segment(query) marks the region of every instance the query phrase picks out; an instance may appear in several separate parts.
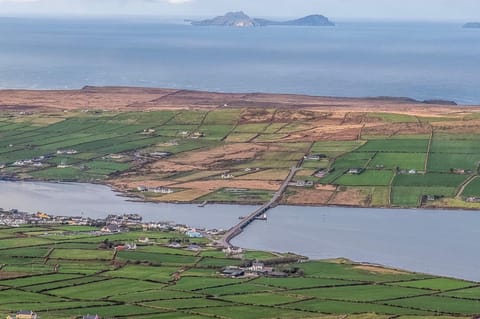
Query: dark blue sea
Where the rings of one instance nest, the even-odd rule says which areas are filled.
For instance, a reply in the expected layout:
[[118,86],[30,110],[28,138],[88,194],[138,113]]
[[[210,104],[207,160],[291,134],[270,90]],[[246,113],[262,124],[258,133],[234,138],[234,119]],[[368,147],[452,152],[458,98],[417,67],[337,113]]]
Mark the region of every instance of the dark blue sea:
[[165,24],[161,21],[136,19],[113,20],[39,19],[26,19],[0,18],[0,88],[57,89],[72,89],[90,85],[111,85],[164,87],[229,92],[255,92],[294,93],[331,96],[399,96],[420,99],[438,99],[453,100],[462,104],[480,104],[480,29],[462,29],[460,24],[338,22],[337,27],[270,27],[245,29],[212,27],[195,27],[179,24]]

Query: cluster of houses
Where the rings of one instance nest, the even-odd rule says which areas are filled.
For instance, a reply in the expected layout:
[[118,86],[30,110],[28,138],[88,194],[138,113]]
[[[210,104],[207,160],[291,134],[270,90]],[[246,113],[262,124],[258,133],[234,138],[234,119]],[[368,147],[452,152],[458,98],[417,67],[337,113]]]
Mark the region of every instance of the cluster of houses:
[[[19,160],[14,161],[11,165],[13,167],[32,167],[41,168],[47,165],[43,162],[54,157],[55,155],[55,154],[47,154],[29,159]],[[56,151],[56,155],[68,155],[73,155],[78,153],[78,151],[73,149],[66,149],[64,150],[58,150]],[[63,163],[62,163],[57,166],[59,168],[63,168],[70,167],[70,165],[67,165]],[[0,169],[5,167],[7,166],[3,163],[0,167]]]
[[[38,314],[32,311],[29,311],[21,310],[13,314],[11,314],[6,317],[6,319],[35,319],[39,318]],[[88,314],[83,316],[82,315],[82,319],[101,319],[101,317],[97,315],[92,315]]]
[[136,188],[138,192],[149,192],[159,194],[170,194],[174,192],[171,188],[163,187],[159,187],[151,188],[144,186],[139,186]]
[[62,224],[77,225],[97,225],[99,221],[88,218],[82,217],[57,216],[53,216],[40,212],[33,214],[24,212],[20,212],[17,210],[9,210],[7,211],[0,209],[0,225],[3,225],[12,227],[16,227],[27,224],[34,225]]
[[471,203],[480,203],[480,197],[467,197],[465,200],[466,202]]
[[43,155],[45,156],[41,156],[30,159],[22,160],[18,160],[12,163],[12,166],[15,167],[40,167],[44,166],[43,161],[52,157],[52,155]]
[[30,311],[21,310],[13,314],[11,314],[6,317],[6,319],[37,319],[38,317],[37,313]]

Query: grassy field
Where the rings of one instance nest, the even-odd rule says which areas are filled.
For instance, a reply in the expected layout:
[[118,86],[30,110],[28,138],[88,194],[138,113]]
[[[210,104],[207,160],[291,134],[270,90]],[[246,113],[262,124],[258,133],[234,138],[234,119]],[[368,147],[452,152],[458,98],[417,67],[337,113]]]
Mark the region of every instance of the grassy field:
[[[346,114],[339,110],[328,112],[301,109],[297,110],[222,107],[210,109],[199,108],[149,111],[99,111],[91,112],[77,110],[72,112],[36,111],[26,114],[13,111],[0,111],[0,168],[0,177],[60,181],[107,182],[125,192],[138,195],[137,186],[165,186],[175,193],[165,195],[151,191],[140,194],[147,199],[170,202],[190,202],[194,201],[256,203],[267,201],[274,190],[271,181],[283,181],[292,165],[305,168],[294,178],[312,181],[319,185],[341,186],[382,187],[382,191],[372,192],[370,200],[354,203],[348,201],[348,196],[336,197],[335,204],[381,207],[389,205],[411,207],[425,205],[417,199],[424,195],[436,195],[445,197],[432,206],[465,207],[469,204],[457,202],[468,197],[480,197],[480,189],[476,181],[466,186],[461,198],[455,197],[461,190],[463,181],[478,174],[480,155],[476,130],[478,114],[472,110],[461,114],[420,116],[399,112],[354,112]],[[366,170],[357,176],[346,174],[352,167]],[[470,128],[467,132],[455,126],[457,122]],[[319,155],[317,159],[301,159],[308,155]],[[224,191],[231,188],[241,190],[236,193]],[[433,193],[440,187],[448,187],[448,191],[443,190]],[[414,192],[405,192],[411,186]],[[325,171],[317,176],[319,170]]]
[[[172,232],[147,232],[133,231],[123,234],[95,237],[84,236],[82,242],[87,248],[69,250],[57,247],[76,245],[77,241],[66,236],[58,237],[53,241],[24,241],[25,233],[35,239],[46,231],[53,233],[63,231],[61,226],[49,226],[45,228],[0,228],[0,254],[1,258],[0,279],[0,316],[4,317],[21,309],[35,310],[43,319],[78,318],[89,313],[98,314],[103,318],[216,318],[231,319],[256,318],[260,319],[287,318],[319,318],[330,319],[351,318],[356,319],[431,318],[446,319],[450,316],[472,318],[480,311],[480,291],[478,283],[385,269],[371,266],[365,267],[346,261],[310,261],[300,263],[282,260],[280,256],[258,251],[246,252],[241,259],[228,258],[222,251],[203,245],[201,252],[192,252],[182,248],[169,248],[161,244],[138,246],[136,251],[116,253],[96,247],[105,238],[131,242],[144,236],[154,239],[171,238],[188,240],[183,234]],[[257,275],[244,278],[228,278],[220,274],[221,269],[227,265],[249,264],[254,260],[271,261],[277,271],[287,271],[292,274],[284,279]],[[67,231],[76,231],[75,227],[69,226]],[[79,227],[78,232],[92,230]]]

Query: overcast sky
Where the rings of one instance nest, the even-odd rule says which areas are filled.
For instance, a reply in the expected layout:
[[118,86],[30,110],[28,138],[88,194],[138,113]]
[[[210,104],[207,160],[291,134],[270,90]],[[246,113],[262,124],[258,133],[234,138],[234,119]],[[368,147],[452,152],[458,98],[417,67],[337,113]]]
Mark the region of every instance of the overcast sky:
[[0,16],[43,15],[79,15],[83,16],[102,15],[116,16],[131,15],[143,15],[184,17],[220,15],[228,11],[235,11],[242,10],[251,16],[260,17],[295,17],[314,13],[323,14],[335,19],[351,20],[356,19],[405,20],[433,20],[476,21],[480,20],[480,0],[0,0]]

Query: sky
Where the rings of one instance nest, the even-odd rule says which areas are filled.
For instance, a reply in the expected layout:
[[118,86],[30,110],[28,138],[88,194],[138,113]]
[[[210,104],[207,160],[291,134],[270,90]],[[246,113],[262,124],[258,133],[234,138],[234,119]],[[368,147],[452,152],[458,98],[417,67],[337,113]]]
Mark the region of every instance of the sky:
[[168,17],[180,17],[184,18],[197,17],[209,17],[223,14],[228,11],[238,11],[242,10],[254,17],[298,17],[310,14],[323,14],[333,19],[350,20],[402,20],[425,21],[480,21],[480,0],[0,0],[0,16],[86,16],[112,16],[141,15]]

